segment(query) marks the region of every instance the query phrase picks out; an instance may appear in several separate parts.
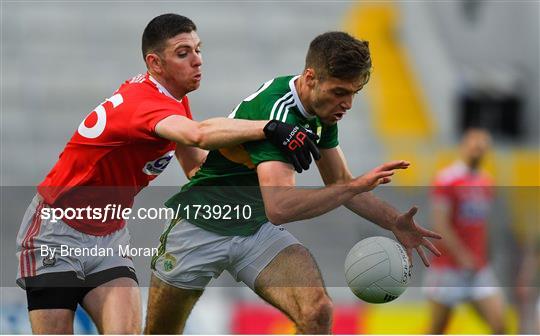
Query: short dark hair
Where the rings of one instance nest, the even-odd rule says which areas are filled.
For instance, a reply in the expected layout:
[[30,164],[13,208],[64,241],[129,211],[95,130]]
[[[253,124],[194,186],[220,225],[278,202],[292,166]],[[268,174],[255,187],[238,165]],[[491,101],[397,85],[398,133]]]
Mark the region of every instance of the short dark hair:
[[150,21],[144,30],[142,37],[142,48],[143,58],[145,59],[146,55],[151,52],[161,52],[164,48],[167,40],[181,33],[189,33],[197,30],[195,23],[187,17],[177,14],[170,13],[157,16]]
[[372,66],[368,42],[359,40],[344,32],[331,31],[317,36],[310,44],[306,58],[306,63],[305,68],[313,68],[320,78],[331,77],[346,80],[353,80],[359,78],[364,78],[364,85],[369,79]]

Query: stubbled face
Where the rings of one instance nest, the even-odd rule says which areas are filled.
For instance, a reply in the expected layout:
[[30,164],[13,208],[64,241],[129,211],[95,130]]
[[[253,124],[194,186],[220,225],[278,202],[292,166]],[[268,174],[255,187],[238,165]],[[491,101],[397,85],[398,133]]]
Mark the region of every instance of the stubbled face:
[[186,94],[199,88],[202,75],[201,69],[202,63],[202,58],[200,49],[201,43],[199,36],[194,30],[192,32],[179,34],[167,40],[164,50],[156,54],[159,59],[155,61],[159,64],[153,68],[159,77],[163,80],[163,84],[170,92],[174,96],[178,99],[182,97]]
[[312,79],[310,87],[310,104],[309,109],[319,117],[323,123],[330,125],[334,124],[343,118],[348,110],[351,109],[354,97],[363,87],[364,83],[363,78],[352,80],[343,80],[331,77],[323,79]]
[[461,145],[461,150],[464,161],[470,166],[474,168],[478,167],[483,159],[490,148],[491,140],[490,135],[486,131],[478,129],[467,131],[464,136]]

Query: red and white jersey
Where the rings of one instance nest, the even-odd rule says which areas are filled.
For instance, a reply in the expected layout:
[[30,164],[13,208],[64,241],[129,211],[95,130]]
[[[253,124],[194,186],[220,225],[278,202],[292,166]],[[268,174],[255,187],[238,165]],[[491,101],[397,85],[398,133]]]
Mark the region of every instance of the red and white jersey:
[[[175,143],[160,137],[155,132],[155,127],[158,122],[171,115],[181,115],[192,119],[188,98],[184,97],[181,101],[176,100],[170,93],[147,73],[139,75],[121,85],[114,95],[94,109],[81,123],[64,149],[55,165],[38,188],[45,202],[53,207],[64,208],[103,208],[108,204],[114,204],[131,208],[136,194],[165,169],[174,155]],[[120,229],[125,225],[125,221],[117,218],[107,221],[86,219],[63,220],[77,230],[91,235],[106,235]]]
[[[487,222],[493,197],[493,181],[487,174],[472,170],[459,160],[449,167],[441,171],[436,177],[432,194],[434,202],[444,202],[450,209],[450,224],[459,238],[477,259],[482,267],[487,264]],[[436,267],[447,267],[458,268],[459,266],[450,254],[446,252],[443,244],[439,243],[438,248],[442,251],[442,256],[434,259],[432,264]]]

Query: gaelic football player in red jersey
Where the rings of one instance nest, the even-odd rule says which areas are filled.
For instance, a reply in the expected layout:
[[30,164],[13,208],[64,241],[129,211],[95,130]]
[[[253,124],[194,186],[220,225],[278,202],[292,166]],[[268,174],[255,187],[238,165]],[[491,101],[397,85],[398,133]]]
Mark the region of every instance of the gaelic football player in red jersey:
[[486,131],[479,129],[470,129],[464,134],[461,145],[461,160],[442,170],[436,177],[432,196],[434,207],[434,228],[446,238],[438,243],[442,256],[433,260],[433,268],[426,274],[425,290],[430,302],[432,318],[429,334],[443,334],[454,306],[463,301],[470,301],[492,329],[493,333],[498,334],[504,333],[504,300],[488,262],[487,251],[487,237],[489,209],[493,199],[493,183],[491,178],[480,170],[480,166],[490,144],[490,136]]
[[[318,159],[318,152],[311,139],[312,135],[303,128],[276,121],[253,121],[217,118],[199,122],[193,121],[187,95],[200,87],[202,62],[199,39],[195,24],[188,18],[174,14],[164,14],[155,18],[146,26],[142,38],[142,50],[148,72],[134,77],[125,83],[110,97],[92,111],[81,123],[64,149],[58,161],[38,188],[38,192],[25,213],[17,239],[17,254],[19,261],[17,283],[26,290],[32,331],[39,334],[51,333],[56,334],[73,333],[74,312],[79,304],[89,313],[100,333],[141,333],[141,311],[140,294],[132,261],[118,254],[103,256],[59,254],[61,246],[118,250],[119,246],[129,245],[130,237],[124,219],[87,216],[54,220],[42,215],[52,209],[98,209],[105,213],[106,207],[128,208],[132,206],[136,194],[165,169],[175,154],[188,177],[192,176],[205,160],[208,149],[238,144],[248,141],[267,139],[281,149],[298,171],[309,168],[312,156]],[[291,134],[303,133],[302,142],[288,147]]]

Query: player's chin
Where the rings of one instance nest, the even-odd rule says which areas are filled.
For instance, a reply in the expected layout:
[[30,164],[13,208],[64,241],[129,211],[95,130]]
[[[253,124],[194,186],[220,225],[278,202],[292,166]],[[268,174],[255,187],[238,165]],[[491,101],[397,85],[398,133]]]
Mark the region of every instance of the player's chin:
[[198,81],[194,81],[191,86],[190,88],[191,90],[189,91],[192,91],[197,90],[200,86],[200,80]]
[[333,118],[329,118],[321,119],[322,123],[324,123],[326,125],[331,126],[337,124],[338,120],[332,117]]

